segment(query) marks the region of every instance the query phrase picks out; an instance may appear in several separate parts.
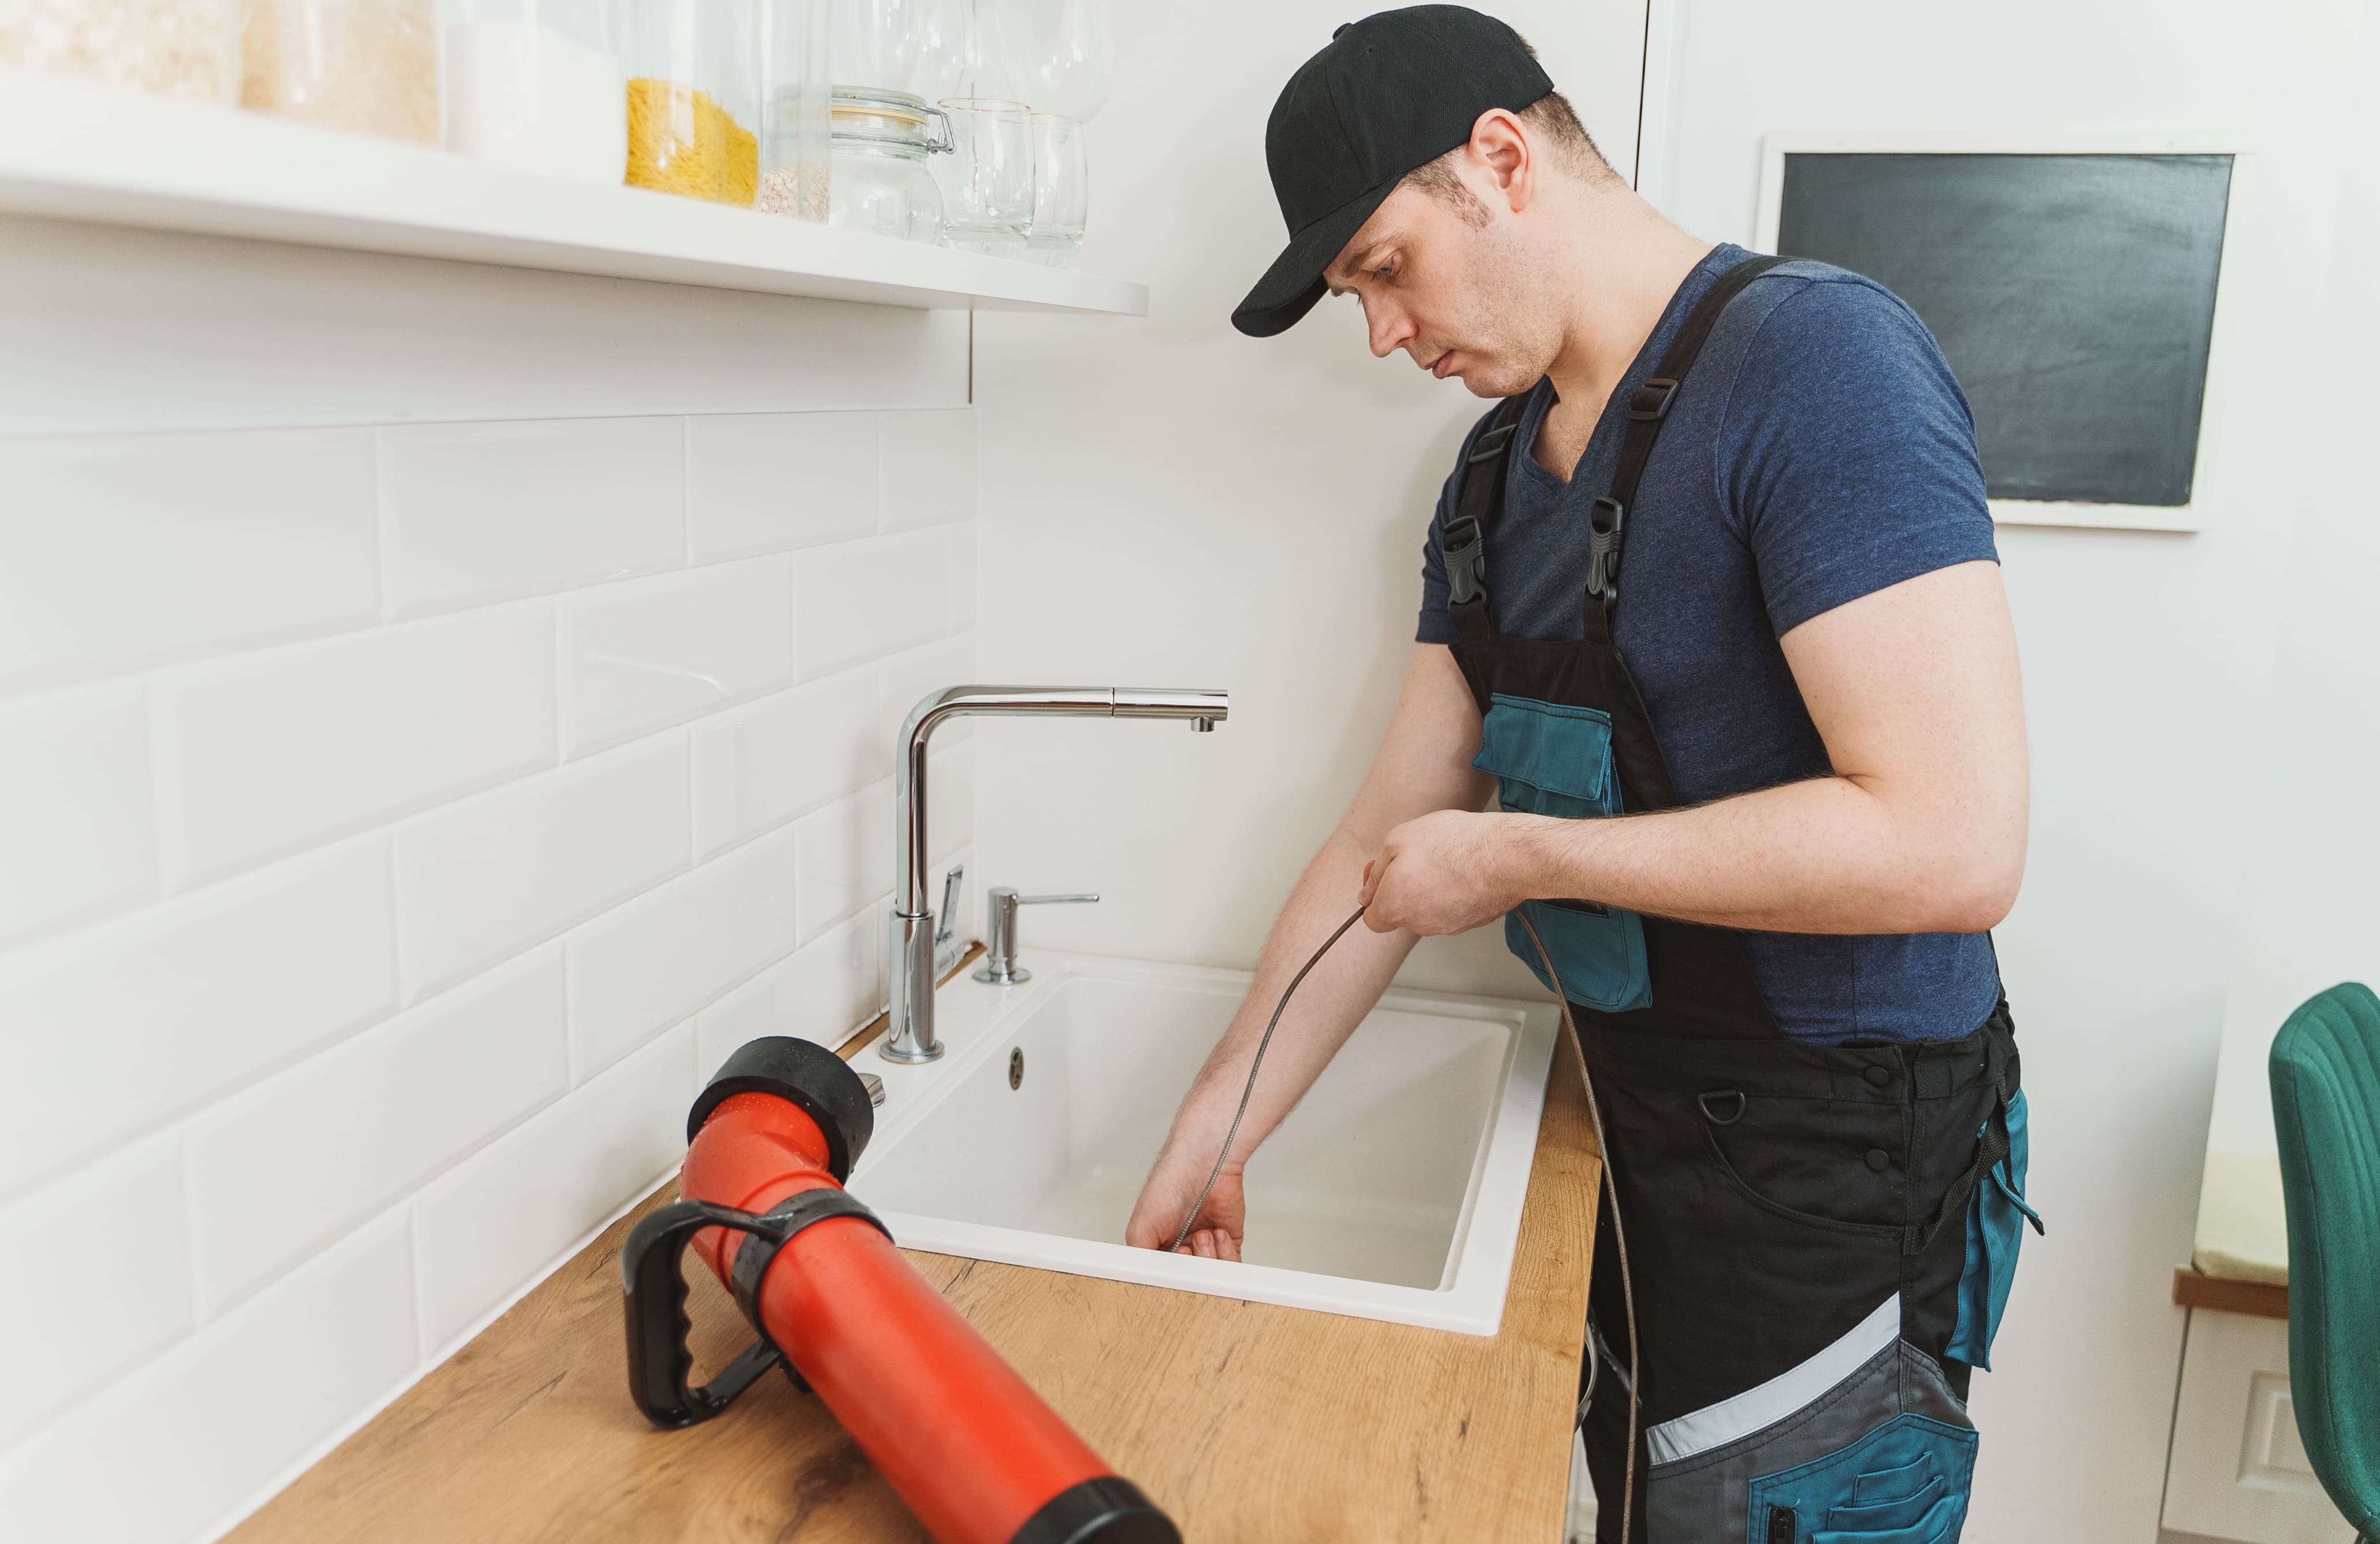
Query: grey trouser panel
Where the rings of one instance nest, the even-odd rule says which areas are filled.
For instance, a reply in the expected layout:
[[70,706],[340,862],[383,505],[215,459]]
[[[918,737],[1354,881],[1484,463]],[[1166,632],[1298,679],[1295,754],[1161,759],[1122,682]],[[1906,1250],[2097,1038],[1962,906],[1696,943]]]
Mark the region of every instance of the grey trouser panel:
[[[1900,1339],[1897,1296],[1872,1316],[1864,1340],[1846,1338],[1803,1365],[1724,1404],[1663,1424],[1646,1434],[1652,1462],[1645,1507],[1653,1540],[1772,1544],[1815,1539],[1829,1544],[1932,1544],[1957,1538],[1972,1477],[1978,1436],[1936,1361]],[[1882,1344],[1838,1378],[1838,1365],[1879,1339]]]

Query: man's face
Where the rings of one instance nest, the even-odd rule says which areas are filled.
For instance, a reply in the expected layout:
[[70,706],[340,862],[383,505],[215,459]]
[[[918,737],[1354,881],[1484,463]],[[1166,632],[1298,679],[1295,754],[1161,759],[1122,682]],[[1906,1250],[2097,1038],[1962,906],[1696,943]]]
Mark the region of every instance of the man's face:
[[1545,373],[1560,347],[1560,330],[1550,308],[1535,303],[1543,281],[1528,248],[1517,238],[1511,212],[1474,199],[1463,205],[1411,185],[1399,188],[1374,213],[1323,275],[1333,294],[1355,294],[1364,309],[1374,355],[1383,358],[1401,348],[1438,378],[1458,377],[1475,396],[1504,396],[1527,389]]

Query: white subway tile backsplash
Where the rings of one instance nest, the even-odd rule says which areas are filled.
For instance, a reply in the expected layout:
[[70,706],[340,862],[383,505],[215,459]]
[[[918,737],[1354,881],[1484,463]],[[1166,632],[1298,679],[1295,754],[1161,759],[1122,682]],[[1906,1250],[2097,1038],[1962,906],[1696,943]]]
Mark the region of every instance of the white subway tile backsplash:
[[698,1023],[698,1077],[707,1080],[736,1048],[757,1038],[791,1035],[834,1048],[883,1010],[887,929],[883,916],[870,910],[850,918],[719,1000],[700,1015]]
[[93,675],[175,657],[368,624],[378,618],[379,587],[370,431],[334,429],[239,433],[111,436],[0,444],[0,693]]
[[815,412],[697,416],[687,420],[690,553],[697,563],[845,540],[872,533],[879,528],[879,414]]
[[390,592],[395,614],[409,615],[682,566],[686,549],[683,423],[675,418],[395,426],[382,430],[382,492],[392,567]]
[[[909,712],[927,696],[955,686],[974,684],[977,678],[976,636],[971,632],[890,657],[877,665],[880,686],[878,737],[892,755],[899,755],[898,735]],[[975,719],[964,716],[943,721],[934,731],[930,744],[941,748],[972,738]]]
[[573,1242],[670,1170],[684,1155],[686,1113],[695,1094],[693,1026],[686,1023],[600,1076],[429,1186],[416,1201],[425,1346],[440,1347],[555,1259]]
[[[917,697],[974,676],[976,419],[965,407],[361,427],[0,441],[0,1261],[42,1263],[0,1283],[0,1537],[179,1544],[212,1533],[677,1162],[698,1077],[750,1038],[785,1032],[836,1045],[882,1010],[892,852],[892,738]],[[972,724],[941,732],[929,765],[933,891],[974,834]],[[140,1218],[138,1269],[81,1269],[122,1255],[123,1218]],[[976,932],[978,884],[957,930]]]
[[543,766],[554,761],[554,673],[552,603],[538,602],[464,616],[393,627],[164,673],[153,686],[166,883],[176,890]]
[[949,564],[945,532],[927,531],[874,539],[803,552],[795,556],[796,654],[804,680],[816,678],[948,634]]
[[112,686],[45,695],[0,708],[0,950],[127,908],[153,895],[157,885],[148,744],[142,691],[134,686]]
[[807,817],[795,824],[798,890],[799,941],[807,944],[874,897],[890,893],[893,883],[892,784],[888,778]]
[[395,833],[406,1000],[412,1003],[634,895],[686,867],[690,855],[686,742],[674,735],[549,772],[406,822]]
[[789,831],[761,838],[586,925],[568,940],[572,1079],[579,1083],[795,947],[795,835]]
[[954,632],[970,630],[977,625],[978,573],[977,556],[977,533],[971,524],[949,534],[947,554],[950,629]]
[[0,1213],[0,1450],[38,1427],[69,1403],[132,1368],[188,1326],[191,1317],[182,1189],[173,1137],[157,1138],[88,1168]]
[[396,999],[387,840],[368,837],[0,961],[0,1195],[148,1129],[391,1012]]
[[774,695],[739,710],[706,718],[692,728],[694,827],[697,856],[707,857],[883,775],[887,769],[882,739],[873,732],[878,707],[877,686],[869,671],[863,668]]
[[185,1140],[198,1311],[202,1318],[273,1279],[568,1088],[563,958],[558,945],[441,996],[211,1109],[189,1125]]
[[976,420],[971,407],[886,413],[882,419],[884,530],[896,531],[967,518],[975,510],[977,458]]
[[[401,1212],[382,1217],[226,1318],[198,1331],[0,1458],[0,1497],[6,1497],[6,1537],[30,1544],[158,1544],[206,1536],[322,1440],[413,1371],[418,1358],[407,1221]],[[98,1262],[60,1259],[52,1291],[79,1289],[91,1270],[125,1266],[119,1250]]]
[[795,675],[790,559],[763,557],[582,591],[559,602],[566,755],[577,756],[789,684]]

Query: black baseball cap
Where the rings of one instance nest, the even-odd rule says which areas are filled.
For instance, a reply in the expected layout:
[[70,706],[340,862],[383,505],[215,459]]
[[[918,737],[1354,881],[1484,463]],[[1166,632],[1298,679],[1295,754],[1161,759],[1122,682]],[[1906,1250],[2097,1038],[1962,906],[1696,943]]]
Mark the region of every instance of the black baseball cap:
[[1519,35],[1503,21],[1460,6],[1427,5],[1383,12],[1338,28],[1330,43],[1298,69],[1281,93],[1267,126],[1268,166],[1290,236],[1287,247],[1232,315],[1234,327],[1251,336],[1272,336],[1298,322],[1326,292],[1322,273],[1406,175],[1468,141],[1479,115],[1495,108],[1520,112],[1554,89]]

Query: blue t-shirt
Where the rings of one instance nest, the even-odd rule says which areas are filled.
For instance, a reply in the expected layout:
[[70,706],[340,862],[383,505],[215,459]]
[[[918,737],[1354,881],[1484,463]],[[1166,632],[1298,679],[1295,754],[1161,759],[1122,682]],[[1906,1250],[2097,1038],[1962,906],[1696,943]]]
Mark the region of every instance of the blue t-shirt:
[[[1629,514],[1615,640],[1637,681],[1680,799],[1693,805],[1831,772],[1829,760],[1789,670],[1778,639],[1803,621],[1874,591],[1945,566],[1997,555],[1969,407],[1933,337],[1907,305],[1873,281],[1815,261],[1794,261],[1755,279],[1722,314],[1674,401]],[[1740,935],[1778,1025],[1788,1036],[1813,1041],[1948,1039],[1972,1033],[1995,1007],[2000,985],[1988,934],[1813,935],[1747,931]],[[1489,619],[1497,633],[1542,640],[1582,638],[1590,503],[1609,489],[1625,425],[1624,406],[1710,283],[1747,253],[1723,243],[1689,277],[1611,397],[1569,483],[1559,481],[1524,450],[1512,457],[1505,503],[1486,543]],[[1419,640],[1453,643],[1440,541],[1459,480],[1451,476],[1427,535]],[[1554,392],[1547,380],[1531,392],[1516,445],[1533,446]]]

